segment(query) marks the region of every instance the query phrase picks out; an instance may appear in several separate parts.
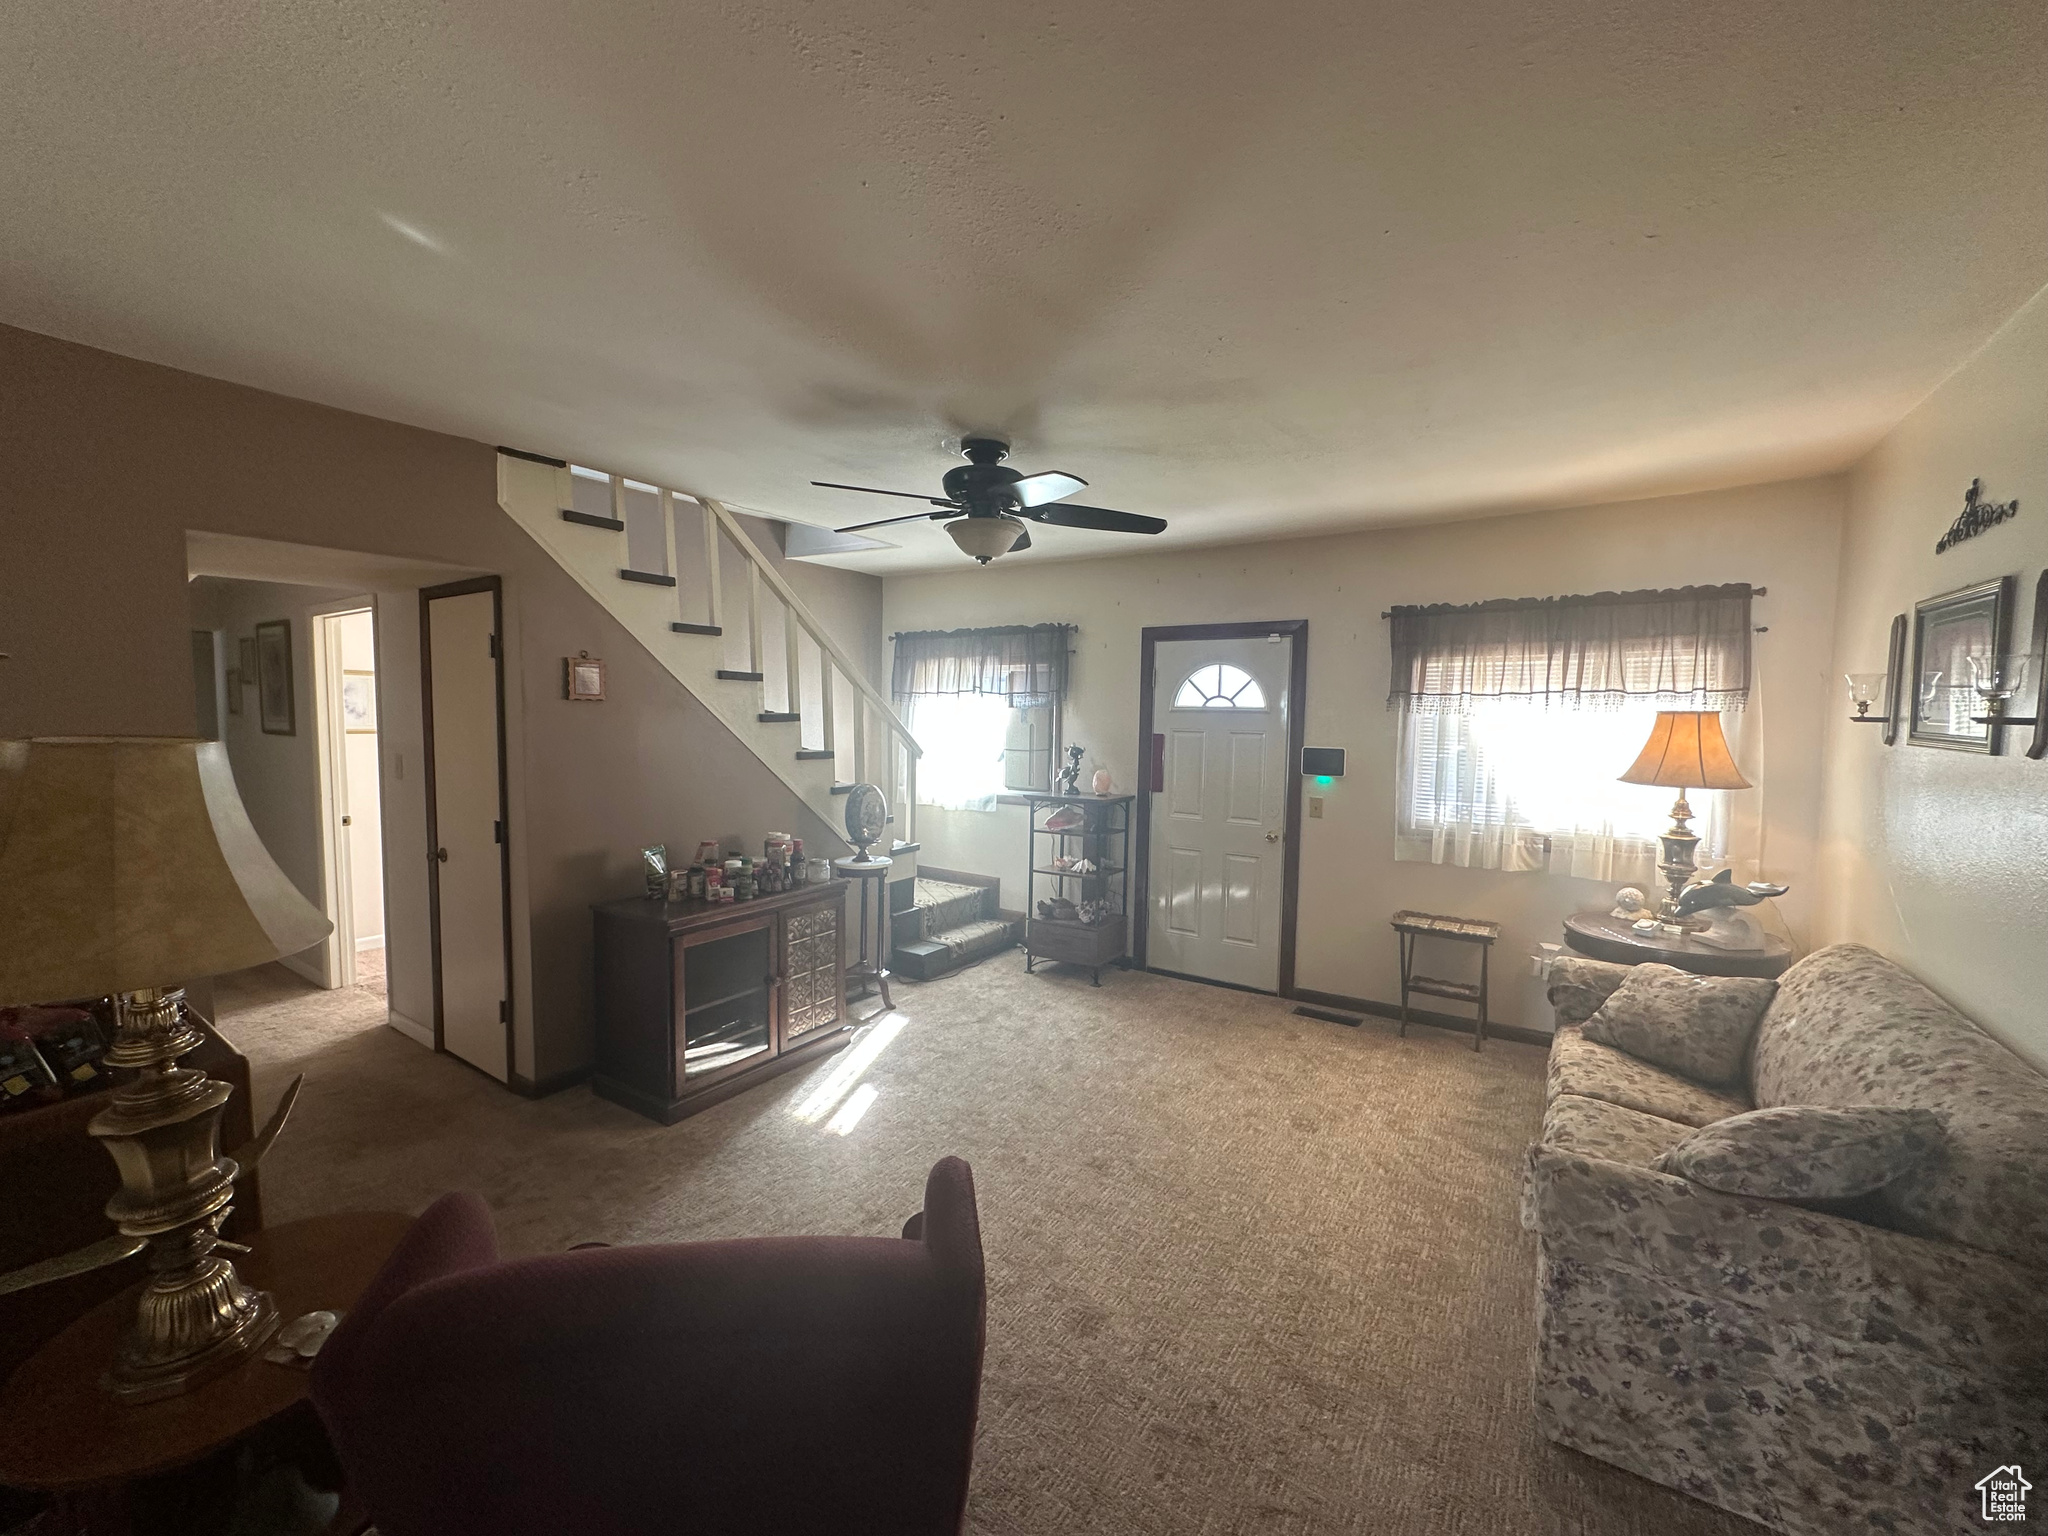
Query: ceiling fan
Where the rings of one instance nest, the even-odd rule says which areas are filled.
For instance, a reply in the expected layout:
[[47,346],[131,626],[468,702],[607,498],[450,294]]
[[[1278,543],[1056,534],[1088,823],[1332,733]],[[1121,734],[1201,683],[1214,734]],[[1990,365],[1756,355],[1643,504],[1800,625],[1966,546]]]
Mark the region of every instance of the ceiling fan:
[[1000,555],[1032,547],[1026,520],[1047,525],[1155,535],[1167,527],[1164,519],[1063,502],[1088,483],[1067,473],[1050,471],[1027,476],[1003,465],[1010,446],[997,438],[971,437],[962,440],[961,451],[969,463],[949,470],[943,478],[944,497],[827,482],[810,482],[816,486],[903,497],[923,501],[940,510],[875,520],[835,531],[849,533],[905,521],[950,519],[946,529],[960,549],[984,565]]

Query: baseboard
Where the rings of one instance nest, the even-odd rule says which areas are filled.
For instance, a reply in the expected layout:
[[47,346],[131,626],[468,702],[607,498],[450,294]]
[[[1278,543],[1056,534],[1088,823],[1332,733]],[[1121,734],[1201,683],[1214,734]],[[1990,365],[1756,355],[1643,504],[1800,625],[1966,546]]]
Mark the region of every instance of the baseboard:
[[380,934],[374,936],[357,938],[355,946],[358,953],[373,949],[380,949],[384,947],[385,935]]
[[[1295,1000],[1352,1013],[1398,1020],[1402,1014],[1399,1005],[1297,987],[1291,995]],[[1411,1006],[1408,1012],[1409,1021],[1469,1034],[1476,1031],[1476,1020]],[[1553,1042],[1550,1032],[1488,1021],[1488,1037],[1547,1047]]]
[[420,1023],[394,1010],[387,1010],[387,1022],[393,1029],[429,1049],[435,1049],[434,1033],[431,1027]]
[[293,954],[279,957],[279,963],[312,984],[325,990],[333,990],[321,967],[304,959],[301,955]]
[[593,1068],[587,1065],[549,1076],[537,1081],[515,1072],[508,1075],[507,1084],[513,1091],[531,1099],[538,1099],[578,1085],[588,1080],[593,1075]]

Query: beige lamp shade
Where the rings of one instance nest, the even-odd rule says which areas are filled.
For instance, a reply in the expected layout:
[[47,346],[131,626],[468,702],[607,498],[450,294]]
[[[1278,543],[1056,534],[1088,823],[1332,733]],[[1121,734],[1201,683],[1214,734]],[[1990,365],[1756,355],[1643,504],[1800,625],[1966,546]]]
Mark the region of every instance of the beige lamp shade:
[[1648,741],[1631,767],[1619,777],[1622,782],[1686,789],[1741,789],[1752,787],[1736,767],[1724,736],[1718,711],[1660,711]]
[[0,1006],[182,985],[187,979],[249,967],[318,944],[332,928],[275,864],[247,818],[222,744],[174,738],[106,737],[0,741]]

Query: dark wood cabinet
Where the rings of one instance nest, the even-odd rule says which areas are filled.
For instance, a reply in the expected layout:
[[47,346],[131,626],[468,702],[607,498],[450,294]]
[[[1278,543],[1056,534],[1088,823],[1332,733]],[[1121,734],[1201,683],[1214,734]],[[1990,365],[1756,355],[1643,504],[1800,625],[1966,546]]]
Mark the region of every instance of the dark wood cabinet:
[[621,901],[598,905],[595,912],[596,1028],[596,1091],[607,1098],[668,1124],[776,1074],[843,1046],[853,1030],[845,1002],[845,886],[833,881],[740,903]]

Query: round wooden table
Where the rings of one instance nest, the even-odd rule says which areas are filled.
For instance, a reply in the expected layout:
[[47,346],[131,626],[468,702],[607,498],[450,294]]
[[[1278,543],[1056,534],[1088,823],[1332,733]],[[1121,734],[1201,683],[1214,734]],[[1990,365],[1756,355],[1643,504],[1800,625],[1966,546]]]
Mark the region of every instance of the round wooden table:
[[[305,1399],[310,1372],[301,1366],[272,1364],[256,1352],[234,1368],[178,1396],[137,1405],[124,1404],[99,1385],[134,1314],[139,1287],[128,1289],[79,1318],[25,1361],[0,1390],[0,1484],[52,1492],[135,1478],[183,1466],[231,1443]],[[272,1293],[284,1322],[317,1308],[344,1312],[353,1306],[413,1220],[400,1213],[360,1212],[314,1217],[277,1226],[254,1236],[248,1255],[232,1255],[245,1282]]]
[[1792,964],[1791,945],[1776,935],[1766,934],[1761,949],[1732,950],[1698,942],[1693,936],[1637,935],[1627,920],[1597,911],[1576,913],[1565,920],[1565,943],[1572,949],[1593,958],[1623,964],[1662,963],[1700,975],[1775,978]]

